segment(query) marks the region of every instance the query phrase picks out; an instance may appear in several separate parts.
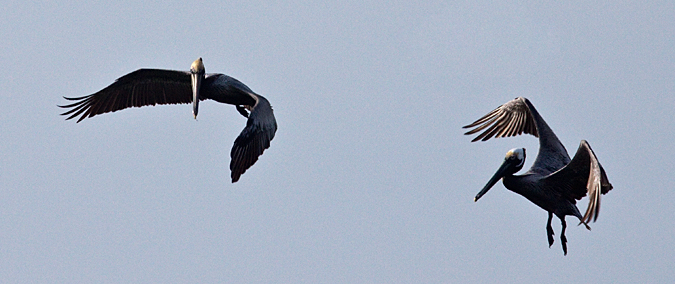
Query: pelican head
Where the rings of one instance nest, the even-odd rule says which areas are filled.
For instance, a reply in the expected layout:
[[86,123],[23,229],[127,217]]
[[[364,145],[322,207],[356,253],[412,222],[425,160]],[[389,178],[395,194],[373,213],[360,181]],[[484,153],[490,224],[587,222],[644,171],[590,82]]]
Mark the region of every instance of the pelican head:
[[193,102],[193,113],[195,120],[198,113],[198,107],[200,98],[199,95],[201,84],[205,76],[205,69],[203,63],[202,58],[200,57],[192,63],[190,70],[192,82]]
[[525,159],[525,148],[515,148],[507,151],[504,161],[500,167],[497,171],[480,192],[475,196],[474,200],[475,202],[485,194],[494,184],[505,176],[514,174],[519,171],[523,167]]

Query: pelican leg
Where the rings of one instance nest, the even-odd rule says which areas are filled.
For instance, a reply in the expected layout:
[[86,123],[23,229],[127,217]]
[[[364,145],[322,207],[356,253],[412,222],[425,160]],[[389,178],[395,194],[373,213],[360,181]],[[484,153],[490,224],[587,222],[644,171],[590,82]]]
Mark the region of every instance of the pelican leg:
[[245,117],[248,118],[248,114],[249,115],[244,106],[236,105],[236,108],[239,113]]
[[561,241],[563,250],[565,256],[567,253],[567,244],[566,246],[567,240],[565,234],[566,227],[566,223],[564,219],[563,218],[565,217],[561,218],[562,229],[561,234]]
[[550,248],[554,242],[554,238],[553,237],[554,233],[551,225],[553,214],[550,212],[548,212],[548,220],[546,230],[547,228],[547,234],[549,246]]

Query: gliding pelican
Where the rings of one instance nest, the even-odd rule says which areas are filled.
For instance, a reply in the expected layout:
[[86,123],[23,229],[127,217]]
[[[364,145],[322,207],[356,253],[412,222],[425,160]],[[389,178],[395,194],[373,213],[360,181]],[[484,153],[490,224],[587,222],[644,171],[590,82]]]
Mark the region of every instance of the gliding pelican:
[[80,116],[77,122],[81,121],[85,118],[109,112],[114,112],[126,108],[160,104],[172,104],[193,103],[192,111],[196,120],[198,112],[199,101],[210,99],[223,103],[234,105],[241,115],[248,118],[246,126],[234,142],[231,152],[231,161],[230,166],[232,182],[237,182],[242,174],[255,163],[260,155],[269,147],[277,129],[277,124],[270,103],[263,97],[255,93],[249,88],[238,80],[223,74],[206,74],[201,57],[193,62],[189,72],[155,69],[140,69],[119,78],[109,86],[91,95],[74,98],[63,98],[77,102],[59,107],[71,109],[61,115],[70,115],[66,120]]
[[[474,128],[464,134],[470,135],[487,129],[471,141],[485,141],[494,136],[495,138],[516,136],[525,133],[539,138],[539,152],[533,165],[524,175],[513,176],[523,167],[525,156],[525,148],[518,148],[508,151],[502,165],[481,191],[475,197],[474,201],[480,199],[501,178],[506,188],[523,196],[548,212],[547,232],[549,248],[554,242],[551,224],[553,213],[561,220],[562,227],[561,236],[562,248],[566,256],[567,250],[565,232],[566,228],[565,215],[576,216],[589,231],[588,221],[597,219],[600,207],[600,195],[605,194],[612,189],[604,170],[598,161],[588,142],[582,140],[574,158],[570,160],[567,151],[531,103],[525,98],[519,97],[502,105],[481,118],[463,128]],[[582,217],[575,203],[586,195],[590,198],[587,210]]]

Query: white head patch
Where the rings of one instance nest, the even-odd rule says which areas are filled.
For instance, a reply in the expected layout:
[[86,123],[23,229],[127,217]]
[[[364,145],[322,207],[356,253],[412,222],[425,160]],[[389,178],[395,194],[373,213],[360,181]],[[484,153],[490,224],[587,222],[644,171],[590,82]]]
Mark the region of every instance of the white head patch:
[[509,158],[516,159],[520,162],[519,163],[517,166],[520,167],[524,164],[525,156],[525,149],[523,148],[515,148],[510,150],[509,150],[506,155],[506,158],[509,159]]
[[204,67],[203,62],[201,57],[200,57],[191,64],[191,71],[195,72],[196,73],[203,73],[204,71]]

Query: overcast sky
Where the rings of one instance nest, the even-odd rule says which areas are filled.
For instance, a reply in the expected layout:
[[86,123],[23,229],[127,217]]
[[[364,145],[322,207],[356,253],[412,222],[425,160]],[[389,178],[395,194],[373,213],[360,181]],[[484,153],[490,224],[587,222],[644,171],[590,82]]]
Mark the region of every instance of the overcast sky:
[[[553,1],[549,3],[504,1],[404,1],[400,3],[365,3],[361,1],[256,1],[224,2],[160,1],[143,5],[136,1],[42,1],[5,1],[0,17],[0,65],[4,67],[0,90],[0,279],[9,282],[109,282],[362,283],[667,283],[675,276],[675,183],[673,162],[675,158],[675,1]],[[560,222],[554,219],[555,243],[549,249],[546,237],[547,212],[498,184],[476,204],[472,199],[497,169],[509,148],[526,147],[528,169],[536,155],[538,141],[530,135],[473,144],[460,128],[518,95],[529,98],[572,155],[583,138],[591,144],[615,189],[603,197],[600,216],[589,232],[568,216],[568,256],[564,256],[559,242]],[[279,128],[271,146],[235,185],[229,182],[230,147],[247,122],[232,106],[205,100],[195,122],[188,104],[127,109],[74,123],[59,115],[63,98],[93,94],[123,75],[140,68],[187,70],[196,58],[202,56],[207,72],[225,73],[240,80],[272,102]],[[586,209],[586,198],[577,204],[582,212]]]

